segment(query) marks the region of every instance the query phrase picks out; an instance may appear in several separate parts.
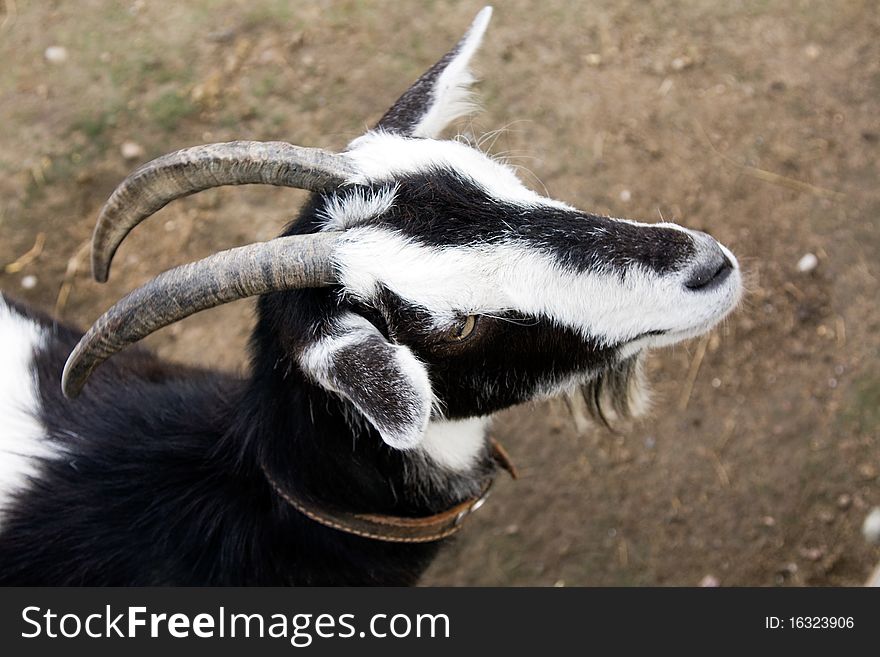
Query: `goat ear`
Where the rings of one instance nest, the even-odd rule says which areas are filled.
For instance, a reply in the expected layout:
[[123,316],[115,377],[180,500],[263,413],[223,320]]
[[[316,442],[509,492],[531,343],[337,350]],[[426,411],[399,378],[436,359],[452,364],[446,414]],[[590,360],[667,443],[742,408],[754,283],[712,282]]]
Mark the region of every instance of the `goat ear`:
[[412,137],[436,137],[450,122],[472,110],[469,88],[474,79],[469,69],[469,62],[481,42],[492,13],[492,7],[485,7],[476,17],[470,28],[458,44],[424,74],[402,95],[377,124],[377,129]]
[[430,418],[433,397],[427,369],[413,354],[409,348],[391,343],[366,319],[353,313],[348,313],[335,322],[330,333],[305,349],[301,358],[304,371],[323,387],[349,400],[379,432],[385,443],[396,449],[411,449],[422,440]]

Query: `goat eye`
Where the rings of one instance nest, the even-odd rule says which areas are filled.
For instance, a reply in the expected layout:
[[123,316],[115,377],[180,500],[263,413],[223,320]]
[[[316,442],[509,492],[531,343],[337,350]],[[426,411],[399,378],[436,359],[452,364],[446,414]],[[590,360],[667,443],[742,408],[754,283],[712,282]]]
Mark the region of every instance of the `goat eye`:
[[467,317],[450,331],[449,337],[451,341],[461,342],[471,336],[475,328],[477,319],[475,315],[468,315]]

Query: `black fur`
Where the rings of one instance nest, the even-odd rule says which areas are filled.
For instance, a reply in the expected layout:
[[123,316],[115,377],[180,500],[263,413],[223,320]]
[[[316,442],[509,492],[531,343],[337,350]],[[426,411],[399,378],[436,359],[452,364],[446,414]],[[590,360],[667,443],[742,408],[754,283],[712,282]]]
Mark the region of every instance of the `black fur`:
[[[118,355],[96,370],[81,396],[72,402],[61,396],[60,369],[80,334],[42,319],[53,335],[46,349],[35,355],[47,438],[63,449],[63,457],[44,461],[40,475],[7,513],[0,536],[0,584],[210,585],[215,584],[410,584],[415,582],[439,545],[397,545],[357,538],[317,525],[290,508],[268,485],[258,465],[264,463],[283,487],[303,497],[348,510],[414,516],[437,512],[475,493],[495,467],[487,452],[473,471],[455,474],[424,462],[424,457],[387,448],[370,423],[353,421],[350,404],[308,381],[297,362],[303,348],[343,312],[356,312],[371,320],[390,341],[408,345],[427,366],[433,389],[449,419],[487,414],[525,400],[575,374],[613,372],[617,353],[536,317],[480,317],[470,338],[457,343],[428,329],[427,318],[386,291],[367,308],[330,288],[269,294],[258,300],[258,321],[251,341],[252,371],[246,380],[195,369],[170,367],[137,348]],[[319,227],[320,198],[314,198],[285,233],[312,232]],[[420,229],[418,215],[396,218],[407,231]],[[495,230],[489,216],[470,220],[471,228],[484,220]],[[436,231],[427,239],[440,240]]]
[[[413,584],[436,550],[438,545],[396,545],[354,537],[319,526],[293,510],[271,490],[257,464],[262,459],[288,490],[351,510],[421,515],[441,510],[454,501],[408,482],[406,473],[419,465],[384,446],[374,431],[366,427],[353,433],[335,399],[304,380],[299,373],[275,365],[287,356],[276,351],[276,341],[263,321],[253,337],[257,355],[250,382],[213,373],[168,367],[137,348],[107,362],[76,401],[65,400],[58,383],[64,361],[80,335],[44,320],[53,333],[47,348],[35,355],[47,439],[63,448],[63,457],[43,461],[40,475],[5,514],[0,540],[0,583],[35,585],[260,585]],[[485,464],[471,475],[477,483],[493,468],[487,456]],[[452,484],[448,490],[468,488]]]

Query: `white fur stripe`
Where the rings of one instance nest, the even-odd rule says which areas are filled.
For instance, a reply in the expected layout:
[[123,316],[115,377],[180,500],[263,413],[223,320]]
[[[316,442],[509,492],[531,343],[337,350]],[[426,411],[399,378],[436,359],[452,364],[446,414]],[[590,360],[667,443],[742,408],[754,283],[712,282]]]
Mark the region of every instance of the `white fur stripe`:
[[351,142],[345,156],[352,161],[357,173],[349,182],[359,184],[392,181],[396,178],[439,170],[445,170],[470,179],[494,198],[511,203],[532,207],[551,207],[570,210],[574,208],[565,203],[544,197],[525,187],[510,167],[465,144],[450,140],[414,139],[379,131],[371,131]]
[[453,471],[466,472],[476,465],[477,459],[484,447],[486,431],[490,422],[490,417],[478,417],[461,420],[433,420],[429,424],[420,447],[432,462]]
[[393,207],[398,187],[396,185],[376,190],[366,190],[360,187],[332,194],[328,198],[326,204],[319,212],[319,216],[323,221],[323,230],[339,231],[344,230],[364,221],[381,216]]
[[0,294],[0,522],[13,494],[27,485],[28,478],[37,474],[36,457],[52,457],[56,450],[46,441],[44,428],[39,419],[39,398],[36,375],[33,365],[34,354],[46,343],[45,329],[35,322],[15,312]]

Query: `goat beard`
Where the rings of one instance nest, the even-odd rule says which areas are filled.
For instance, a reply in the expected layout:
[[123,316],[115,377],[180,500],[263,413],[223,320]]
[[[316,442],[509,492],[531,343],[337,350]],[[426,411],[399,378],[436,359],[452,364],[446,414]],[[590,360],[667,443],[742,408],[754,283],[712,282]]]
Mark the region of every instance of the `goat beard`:
[[613,422],[636,418],[646,413],[650,405],[649,393],[644,374],[644,355],[640,352],[599,372],[588,380],[578,385],[566,398],[570,410],[575,419],[579,411],[577,397],[579,396],[590,419],[614,431]]

